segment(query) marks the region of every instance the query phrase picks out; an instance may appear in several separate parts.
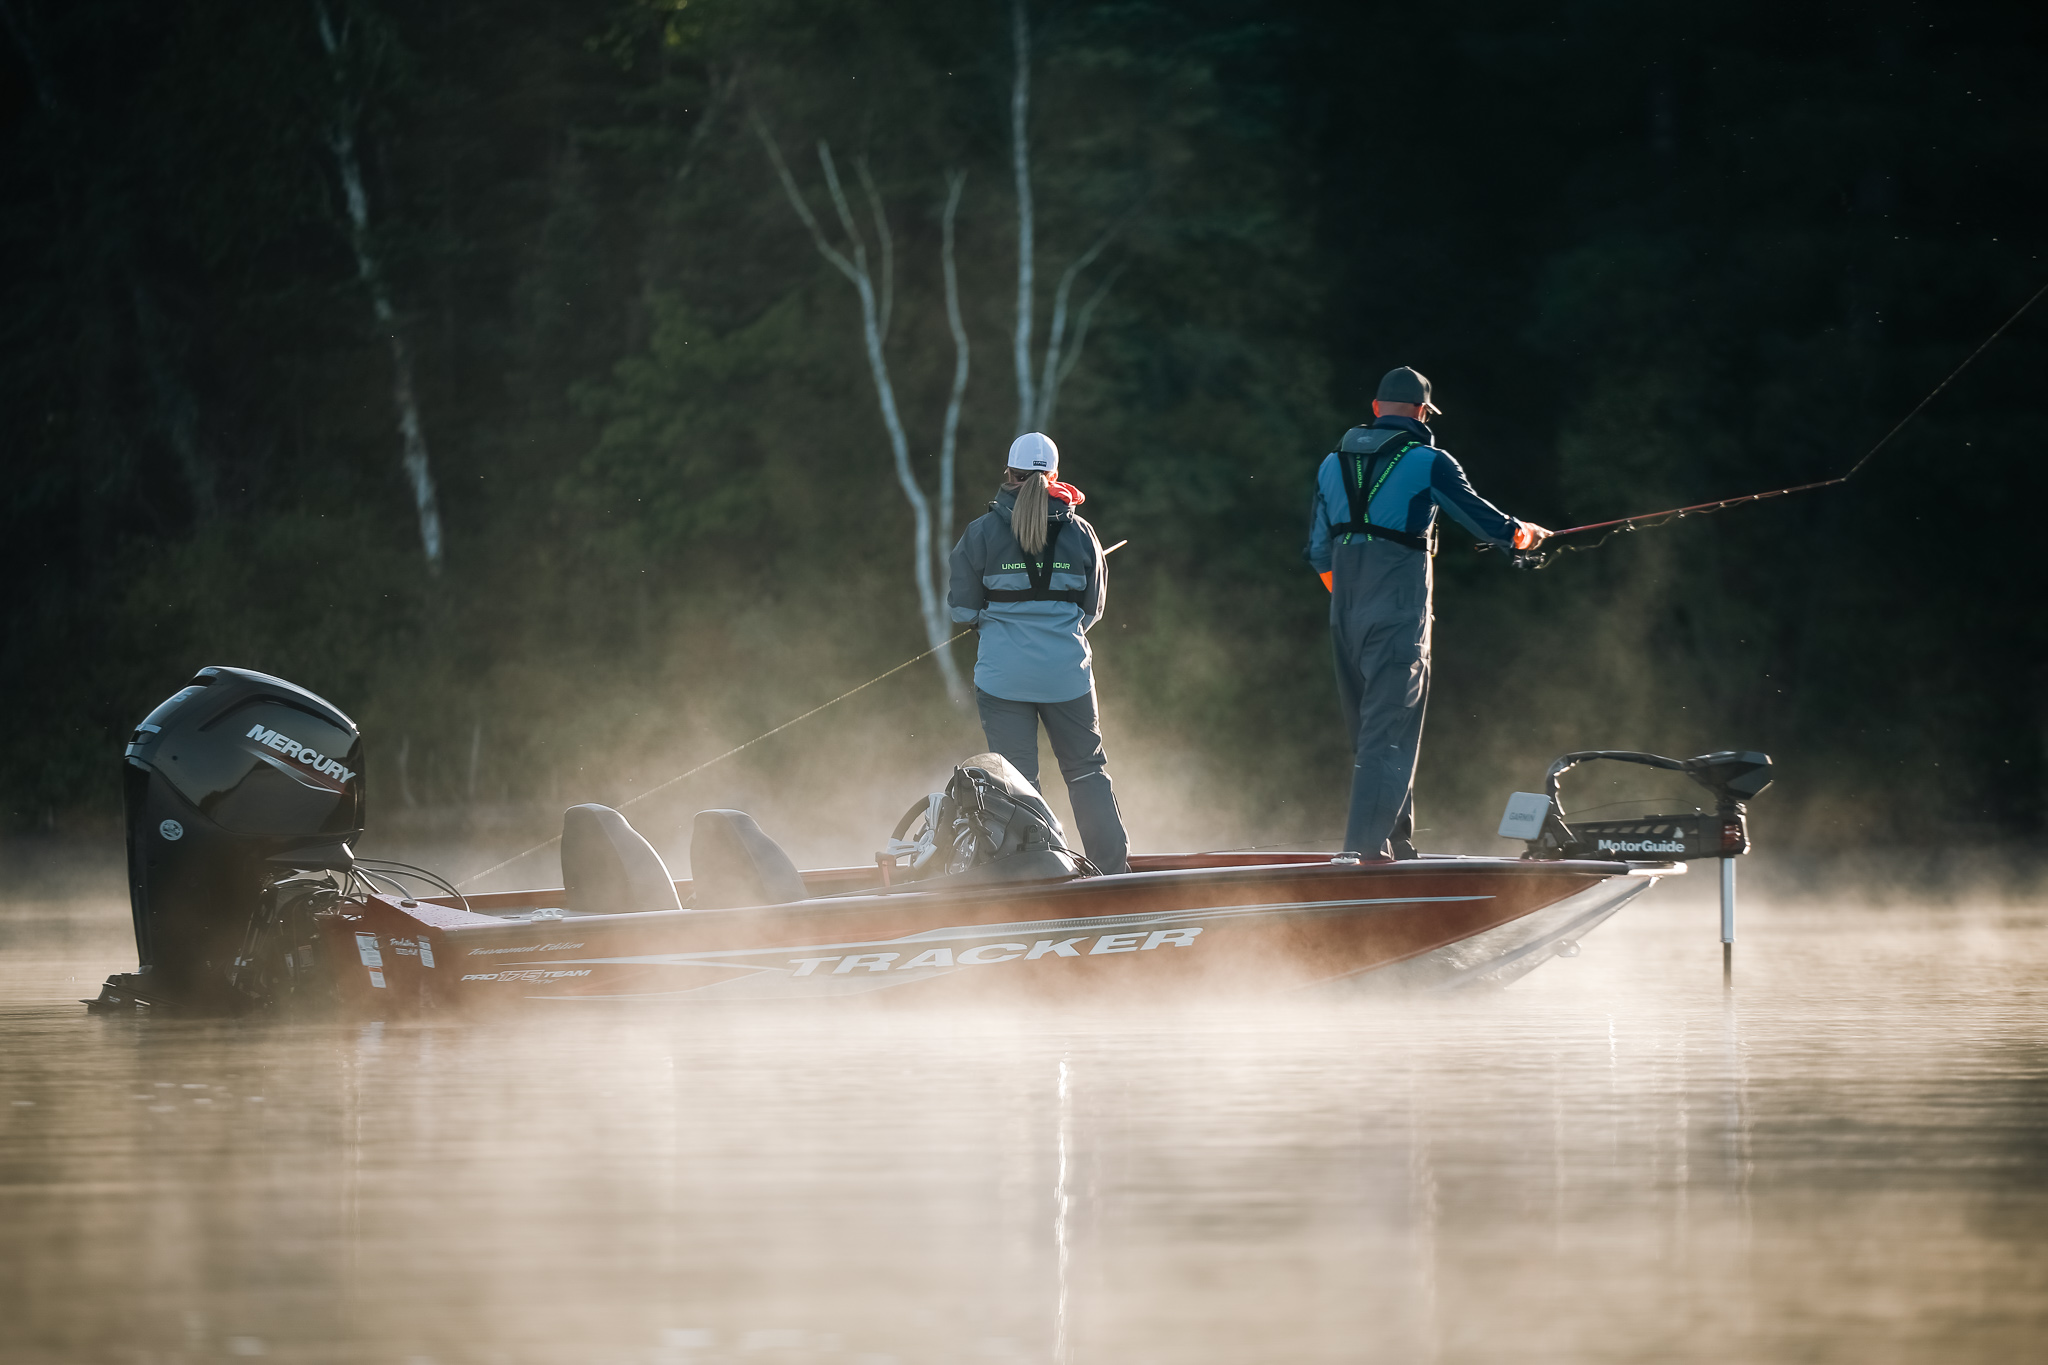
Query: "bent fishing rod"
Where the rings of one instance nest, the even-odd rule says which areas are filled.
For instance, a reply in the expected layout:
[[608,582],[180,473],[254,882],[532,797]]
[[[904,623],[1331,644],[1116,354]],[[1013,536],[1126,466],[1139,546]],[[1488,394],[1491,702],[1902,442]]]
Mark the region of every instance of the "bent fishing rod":
[[[1509,552],[1517,568],[1543,569],[1561,554],[1597,549],[1615,535],[1640,529],[1653,529],[1690,516],[1705,515],[1739,506],[1840,485],[1850,480],[2042,297],[2048,294],[2046,284],[2023,303],[1972,352],[1844,473],[1834,477],[1720,500],[1571,527],[1550,533],[1538,548]],[[1552,543],[1566,537],[1594,531],[1607,533],[1589,544],[1552,547]]]

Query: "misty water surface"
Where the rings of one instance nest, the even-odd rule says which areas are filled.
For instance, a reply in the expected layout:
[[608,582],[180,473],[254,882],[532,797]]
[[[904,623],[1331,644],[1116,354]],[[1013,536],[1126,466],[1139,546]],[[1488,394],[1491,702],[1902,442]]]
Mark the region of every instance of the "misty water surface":
[[1508,992],[1469,1000],[1123,1014],[561,1009],[512,1026],[279,1026],[88,1018],[75,999],[133,960],[118,890],[9,904],[0,928],[0,1358],[10,1362],[748,1362],[841,1362],[2014,1361],[2040,1348],[2048,1312],[2048,913],[2022,905],[1748,904],[1735,994],[1722,994],[1708,878],[1665,887]]

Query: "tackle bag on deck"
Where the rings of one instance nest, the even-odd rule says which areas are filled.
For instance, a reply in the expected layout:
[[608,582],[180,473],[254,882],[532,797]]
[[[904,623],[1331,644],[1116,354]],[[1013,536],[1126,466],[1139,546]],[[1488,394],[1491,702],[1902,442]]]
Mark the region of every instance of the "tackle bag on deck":
[[1003,881],[1065,876],[1094,870],[1085,858],[1066,847],[1062,825],[1033,785],[1000,754],[984,753],[960,763],[943,791],[930,794],[910,807],[895,828],[882,857],[896,861],[898,878],[910,880],[975,873],[973,880]]

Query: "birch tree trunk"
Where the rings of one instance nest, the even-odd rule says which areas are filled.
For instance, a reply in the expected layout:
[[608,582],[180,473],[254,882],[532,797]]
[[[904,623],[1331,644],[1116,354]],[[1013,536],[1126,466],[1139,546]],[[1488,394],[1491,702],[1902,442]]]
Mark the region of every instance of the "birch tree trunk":
[[950,549],[952,545],[956,494],[957,433],[969,372],[970,356],[969,343],[961,311],[955,248],[955,225],[966,173],[957,169],[947,172],[948,195],[942,217],[942,264],[947,318],[955,349],[954,379],[943,421],[939,460],[938,537],[934,550],[942,597],[950,593]]
[[344,193],[358,275],[370,297],[373,311],[387,338],[393,364],[393,398],[402,444],[402,464],[413,494],[423,550],[430,573],[439,574],[443,556],[443,536],[436,489],[415,390],[412,358],[371,241],[367,197],[355,144],[356,103],[350,91],[344,52],[351,37],[346,22],[337,30],[324,0],[313,0],[320,34],[335,84],[335,108],[326,135]]
[[[864,350],[901,489],[914,514],[914,578],[926,633],[951,701],[963,706],[971,695],[946,645],[954,633],[935,569],[933,506],[915,475],[884,346],[884,336],[893,299],[893,246],[883,207],[864,164],[856,164],[877,230],[882,236],[885,269],[881,290],[869,265],[866,243],[847,200],[829,144],[821,138],[816,149],[826,185],[850,251],[842,251],[828,241],[765,125],[755,115],[752,124],[794,211],[807,229],[818,252],[855,286],[861,309]],[[956,377],[954,405],[949,405],[949,424],[957,422],[956,404],[963,381],[965,333],[956,330]],[[947,234],[950,240],[952,212],[957,209],[957,186],[949,199]]]
[[1034,382],[1031,350],[1035,320],[1035,209],[1031,181],[1029,142],[1030,42],[1026,0],[1012,0],[1013,84],[1011,98],[1012,163],[1018,212],[1018,292],[1012,350],[1018,396],[1017,435],[1034,430],[1046,432],[1051,426],[1061,385],[1079,363],[1091,319],[1117,276],[1113,271],[1093,292],[1076,315],[1071,351],[1064,351],[1072,291],[1079,278],[1104,252],[1130,215],[1109,226],[1063,273],[1058,283],[1044,351],[1042,375]]

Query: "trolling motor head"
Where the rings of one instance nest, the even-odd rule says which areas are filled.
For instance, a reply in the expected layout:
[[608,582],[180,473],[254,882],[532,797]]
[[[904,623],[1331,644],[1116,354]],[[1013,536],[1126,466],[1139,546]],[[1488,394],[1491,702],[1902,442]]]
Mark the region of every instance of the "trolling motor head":
[[346,871],[354,864],[350,844],[364,829],[364,781],[361,736],[354,722],[322,698],[281,679],[243,669],[216,666],[201,669],[188,685],[155,708],[135,729],[126,750],[123,781],[131,903],[140,967],[136,975],[111,977],[100,999],[103,1005],[168,1005],[205,1011],[241,1004],[237,982],[240,953],[253,920],[278,884],[306,871]]
[[1771,759],[1763,753],[1751,751],[1719,751],[1685,761],[1684,768],[1688,776],[1716,794],[1718,811],[1728,813],[1741,813],[1745,803],[1771,785]]
[[[1746,824],[1746,803],[1771,785],[1771,759],[1761,752],[1728,750],[1680,760],[1636,751],[1580,751],[1560,756],[1547,770],[1544,794],[1516,793],[1511,797],[1499,831],[1502,836],[1526,839],[1529,858],[1652,858],[1663,860],[1738,856],[1750,850]],[[1598,760],[1621,761],[1682,773],[1715,794],[1715,814],[1656,815],[1624,820],[1566,822],[1559,792],[1561,776],[1583,762]]]

